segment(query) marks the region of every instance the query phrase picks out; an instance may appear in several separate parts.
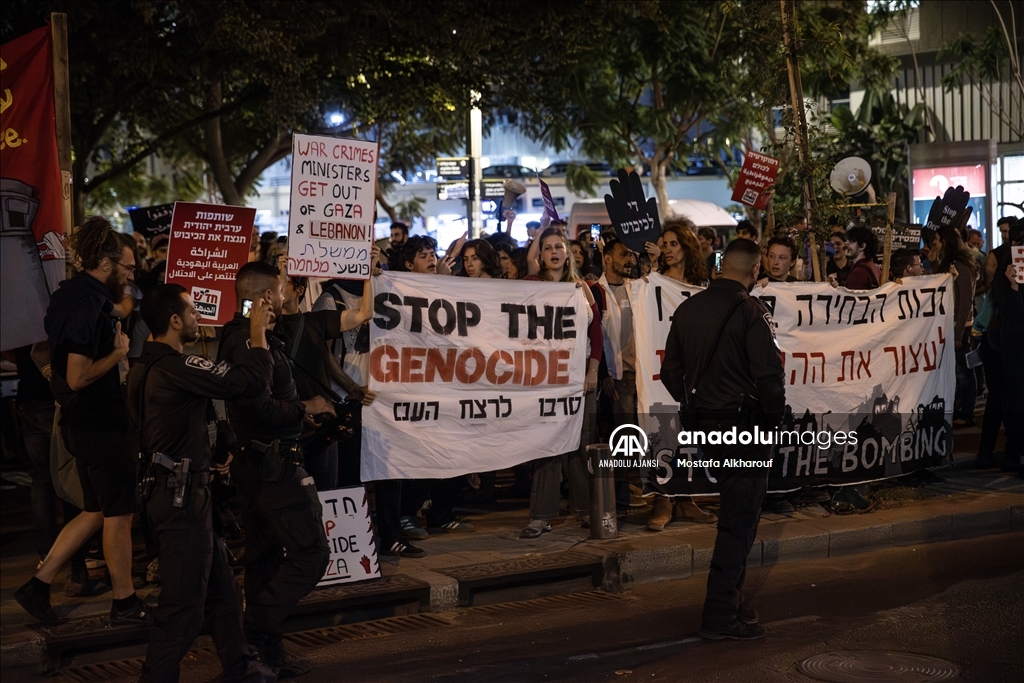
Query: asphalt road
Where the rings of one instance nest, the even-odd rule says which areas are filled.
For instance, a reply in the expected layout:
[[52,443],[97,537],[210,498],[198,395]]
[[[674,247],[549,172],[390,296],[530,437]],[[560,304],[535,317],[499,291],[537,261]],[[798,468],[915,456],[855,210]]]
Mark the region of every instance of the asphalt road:
[[[301,683],[360,682],[369,681],[471,683],[552,681],[617,682],[735,681],[746,683],[813,680],[797,670],[800,662],[815,655],[837,652],[896,652],[932,656],[957,667],[960,681],[1020,683],[1024,678],[1024,532],[912,547],[894,548],[861,555],[751,569],[748,581],[768,637],[755,642],[707,642],[696,638],[705,577],[645,585],[617,597],[603,594],[467,609],[425,617],[440,623],[395,634],[357,632],[354,627],[342,627],[349,640],[291,649],[317,666]],[[190,656],[183,668],[182,681],[212,681],[220,668],[210,658]],[[886,678],[876,668],[850,681],[939,680],[925,677]],[[5,681],[38,680],[38,672],[5,670]],[[422,617],[399,617],[394,624],[408,624]],[[137,657],[143,653],[137,648],[118,657]]]

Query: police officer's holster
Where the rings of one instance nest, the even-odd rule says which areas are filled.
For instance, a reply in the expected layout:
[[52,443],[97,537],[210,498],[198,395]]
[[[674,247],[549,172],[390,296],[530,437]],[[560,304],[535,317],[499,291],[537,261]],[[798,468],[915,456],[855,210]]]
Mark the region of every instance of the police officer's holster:
[[280,646],[281,625],[301,598],[310,592],[323,577],[329,557],[329,550],[323,526],[320,502],[313,482],[301,464],[301,449],[296,442],[273,441],[269,443],[249,440],[231,464],[233,481],[238,485],[245,536],[245,575],[244,584],[246,600],[245,629],[247,640],[254,646],[273,648]]

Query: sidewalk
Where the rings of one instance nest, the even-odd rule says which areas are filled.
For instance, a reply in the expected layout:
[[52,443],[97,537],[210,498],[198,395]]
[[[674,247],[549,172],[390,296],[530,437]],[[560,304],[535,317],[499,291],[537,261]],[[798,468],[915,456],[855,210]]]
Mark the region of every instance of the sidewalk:
[[[421,559],[380,558],[383,579],[319,589],[302,601],[295,631],[417,612],[440,611],[598,589],[618,593],[640,583],[697,576],[707,572],[716,533],[715,526],[674,521],[658,534],[643,527],[650,509],[637,509],[620,521],[619,538],[596,542],[571,516],[552,521],[553,531],[531,541],[517,538],[527,519],[526,505],[509,511],[466,514],[478,531],[471,533],[435,535],[416,543],[429,553]],[[791,514],[764,514],[748,563],[755,566],[860,553],[890,546],[905,546],[1024,530],[1024,480],[994,470],[972,471],[973,458],[960,453],[955,467],[935,471],[948,481],[919,488],[887,485],[878,487],[876,507],[869,512],[845,516],[831,515],[818,505],[799,507]],[[63,574],[54,585],[53,595],[56,612],[71,619],[67,624],[44,629],[17,606],[11,593],[30,577],[36,563],[28,529],[15,529],[7,519],[3,531],[3,553],[0,563],[0,667],[59,661],[62,651],[101,650],[145,641],[144,630],[105,628],[110,594],[68,600],[61,592]],[[154,605],[159,591],[157,585],[139,591]],[[957,432],[958,447],[965,449],[972,434]]]

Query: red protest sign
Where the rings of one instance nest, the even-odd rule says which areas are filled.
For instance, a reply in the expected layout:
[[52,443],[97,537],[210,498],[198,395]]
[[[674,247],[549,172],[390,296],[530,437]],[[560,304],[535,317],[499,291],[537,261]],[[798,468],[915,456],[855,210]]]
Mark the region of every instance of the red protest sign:
[[3,303],[0,307],[0,348],[7,350],[46,339],[42,321],[51,293],[65,277],[63,234],[63,189],[56,139],[51,27],[46,26],[0,45],[0,163],[3,177],[0,183],[0,216],[2,220],[3,247],[0,251],[0,275]]
[[182,285],[193,299],[198,317],[203,324],[220,326],[231,320],[236,310],[235,281],[238,269],[248,261],[250,243],[256,210],[252,208],[196,203],[178,202],[174,205],[169,238],[166,282]]
[[764,190],[775,183],[779,166],[779,160],[757,152],[749,151],[746,155],[735,186],[732,195],[731,199],[759,209],[764,208],[767,204],[769,197]]

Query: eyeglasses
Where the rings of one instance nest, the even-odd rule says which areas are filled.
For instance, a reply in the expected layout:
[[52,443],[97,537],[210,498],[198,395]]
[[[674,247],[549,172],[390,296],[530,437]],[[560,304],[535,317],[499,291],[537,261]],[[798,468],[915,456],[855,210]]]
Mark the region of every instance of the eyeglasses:
[[128,273],[134,276],[136,272],[136,266],[127,266],[117,261],[111,261],[116,265],[126,269]]

